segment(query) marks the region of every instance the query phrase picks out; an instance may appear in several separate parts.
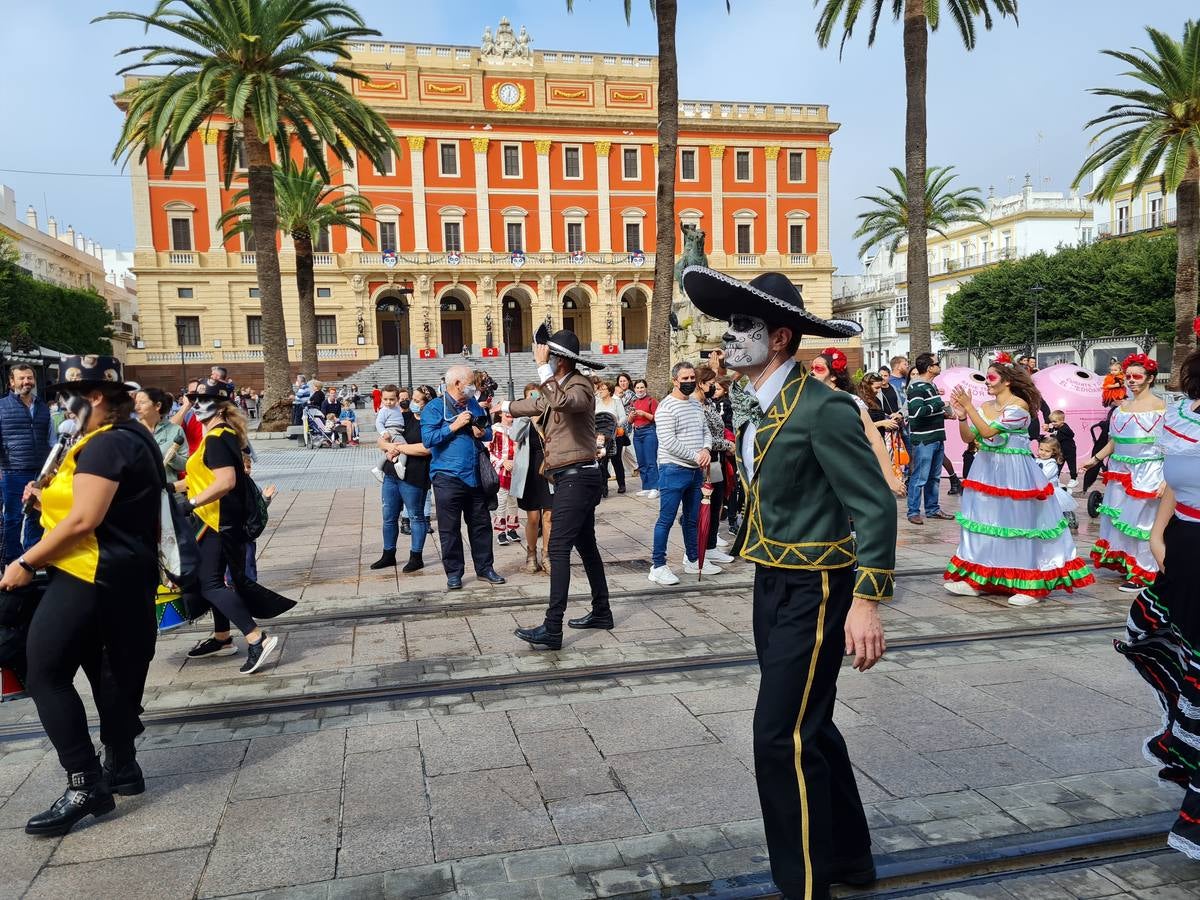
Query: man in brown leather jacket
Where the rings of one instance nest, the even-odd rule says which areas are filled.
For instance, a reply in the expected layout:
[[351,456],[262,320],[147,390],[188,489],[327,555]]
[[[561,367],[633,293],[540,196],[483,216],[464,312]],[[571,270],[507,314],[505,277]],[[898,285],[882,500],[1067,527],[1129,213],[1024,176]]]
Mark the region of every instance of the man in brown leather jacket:
[[543,625],[515,630],[515,635],[538,649],[561,649],[562,626],[570,584],[570,556],[572,547],[579,549],[592,594],[592,612],[567,624],[574,628],[613,628],[613,620],[606,577],[595,534],[595,510],[599,502],[603,483],[596,456],[595,399],[592,381],[577,370],[577,363],[599,370],[603,365],[580,357],[578,336],[564,329],[551,337],[543,324],[536,335],[533,351],[542,387],[538,397],[504,402],[501,409],[514,415],[536,418],[544,436],[545,475],[552,485],[553,493],[549,554],[551,565],[550,600]]

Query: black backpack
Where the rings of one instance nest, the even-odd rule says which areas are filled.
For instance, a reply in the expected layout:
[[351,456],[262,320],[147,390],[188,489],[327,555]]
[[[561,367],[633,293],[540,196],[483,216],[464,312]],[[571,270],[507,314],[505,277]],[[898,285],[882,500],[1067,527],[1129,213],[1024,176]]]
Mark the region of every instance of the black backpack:
[[244,517],[242,527],[244,539],[248,542],[254,542],[264,531],[269,519],[268,508],[268,502],[252,477],[239,472],[238,476],[241,481],[239,489],[242,494]]

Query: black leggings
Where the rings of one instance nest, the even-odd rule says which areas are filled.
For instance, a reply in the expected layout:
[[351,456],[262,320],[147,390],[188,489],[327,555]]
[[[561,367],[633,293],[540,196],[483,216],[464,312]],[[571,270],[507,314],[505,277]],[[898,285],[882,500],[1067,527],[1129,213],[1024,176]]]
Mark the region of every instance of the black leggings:
[[145,730],[140,720],[142,696],[156,638],[153,576],[130,580],[119,589],[96,586],[52,568],[50,583],[36,609],[27,638],[28,671],[27,688],[36,705],[40,719],[59,756],[60,763],[68,773],[91,771],[97,762],[83,703],[73,683],[81,666],[91,684],[99,714],[101,742],[121,756],[132,755],[134,738]]
[[618,446],[615,456],[606,456],[601,460],[600,465],[605,484],[607,483],[608,474],[610,465],[616,477],[618,488],[625,489],[625,474],[624,463],[622,457],[622,448]]
[[209,529],[199,541],[200,562],[198,577],[200,595],[212,606],[214,633],[224,633],[229,631],[231,622],[245,635],[257,629],[257,625],[240,594],[234,589],[226,586],[225,575],[227,568],[232,569],[238,574],[245,570],[244,548],[240,562],[228,563],[221,535]]

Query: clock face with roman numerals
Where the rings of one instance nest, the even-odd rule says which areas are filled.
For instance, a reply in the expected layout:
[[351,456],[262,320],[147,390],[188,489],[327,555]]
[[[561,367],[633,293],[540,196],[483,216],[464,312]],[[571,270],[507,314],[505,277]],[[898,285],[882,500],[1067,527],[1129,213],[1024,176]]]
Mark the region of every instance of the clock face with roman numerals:
[[498,89],[498,96],[500,101],[507,105],[514,105],[519,102],[521,93],[519,88],[516,84],[509,82],[505,82],[500,85]]

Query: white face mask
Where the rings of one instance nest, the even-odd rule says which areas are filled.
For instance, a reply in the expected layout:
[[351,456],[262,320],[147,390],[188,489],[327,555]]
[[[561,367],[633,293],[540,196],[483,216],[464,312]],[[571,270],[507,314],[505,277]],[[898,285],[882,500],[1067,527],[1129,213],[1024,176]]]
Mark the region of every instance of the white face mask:
[[472,384],[467,384],[462,389],[464,401],[475,397],[477,394],[476,386]]
[[768,363],[772,354],[769,345],[769,331],[766,321],[753,316],[737,315],[730,319],[730,325],[724,336],[725,363],[732,368],[737,369],[762,367]]
[[193,410],[196,417],[200,422],[205,422],[215,417],[219,413],[218,405],[218,401],[206,398],[198,400]]
[[417,400],[413,400],[410,404],[410,411],[415,414],[419,413],[423,407],[423,403]]

